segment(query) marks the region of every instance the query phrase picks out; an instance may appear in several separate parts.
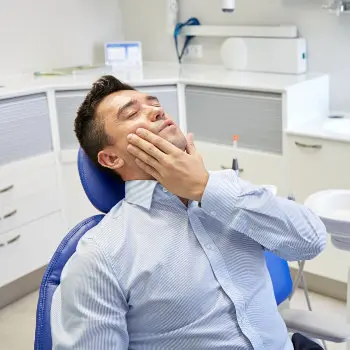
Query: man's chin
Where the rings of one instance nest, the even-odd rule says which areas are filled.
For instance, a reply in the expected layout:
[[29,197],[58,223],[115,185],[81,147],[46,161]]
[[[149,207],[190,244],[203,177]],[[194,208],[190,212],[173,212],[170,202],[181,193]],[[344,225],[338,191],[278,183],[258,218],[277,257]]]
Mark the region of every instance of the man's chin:
[[178,148],[184,151],[186,148],[186,146],[187,142],[185,137],[184,136],[180,137],[179,136],[177,137],[162,137],[166,140],[171,143]]

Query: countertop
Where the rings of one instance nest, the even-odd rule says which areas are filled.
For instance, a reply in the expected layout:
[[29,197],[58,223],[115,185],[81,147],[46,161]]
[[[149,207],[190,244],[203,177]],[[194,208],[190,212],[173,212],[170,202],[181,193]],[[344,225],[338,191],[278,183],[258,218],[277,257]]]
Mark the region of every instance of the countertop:
[[[114,71],[110,68],[104,67],[88,70],[80,71],[75,74],[63,76],[51,76],[35,77],[31,74],[24,74],[0,79],[0,93],[0,99],[8,98],[53,90],[72,90],[89,89],[94,81],[104,74],[111,74],[131,85],[136,87],[147,86],[175,85],[179,83],[192,85],[255,91],[262,91],[281,94],[291,87],[303,82],[323,77],[325,75],[310,73],[302,75],[273,74],[263,73],[235,72],[226,70],[221,66],[192,64],[181,65],[162,62],[145,62],[142,70],[126,70]],[[350,132],[338,134],[328,131],[323,128],[326,119],[319,119],[289,127],[285,133],[350,142]]]
[[336,124],[337,123],[342,123],[342,120],[348,120],[350,124],[350,119],[349,117],[342,119],[334,119],[332,120],[326,117],[324,118],[316,119],[287,128],[285,131],[286,134],[303,136],[307,137],[339,141],[346,142],[350,142],[350,127],[348,130],[344,129],[340,132],[336,132],[327,130],[327,124],[331,122]]
[[291,75],[256,73],[226,71],[222,66],[206,65],[185,65],[179,66],[178,64],[158,62],[145,62],[142,71],[132,70],[128,70],[113,71],[109,68],[105,67],[77,72],[76,74],[64,76],[53,76],[35,77],[31,74],[26,74],[0,79],[0,85],[5,86],[0,89],[0,99],[38,92],[43,92],[49,89],[59,90],[84,89],[90,88],[93,82],[101,76],[105,74],[112,74],[129,84],[137,87],[142,86],[168,85],[181,83],[222,88],[235,88],[243,90],[263,91],[267,91],[275,93],[282,93],[290,87],[301,82],[323,76],[320,74],[308,74],[297,76]]

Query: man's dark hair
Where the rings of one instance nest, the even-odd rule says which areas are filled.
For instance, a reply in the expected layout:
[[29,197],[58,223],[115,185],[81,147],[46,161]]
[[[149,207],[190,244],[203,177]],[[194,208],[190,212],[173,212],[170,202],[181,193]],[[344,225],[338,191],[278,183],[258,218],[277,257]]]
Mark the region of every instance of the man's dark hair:
[[96,117],[96,111],[99,104],[104,98],[113,93],[124,90],[135,90],[134,88],[120,81],[113,76],[109,75],[103,76],[95,82],[78,110],[74,125],[75,133],[81,147],[85,152],[91,161],[101,169],[110,172],[108,169],[100,165],[98,161],[98,153],[106,146],[111,143],[108,136],[105,132],[103,119]]

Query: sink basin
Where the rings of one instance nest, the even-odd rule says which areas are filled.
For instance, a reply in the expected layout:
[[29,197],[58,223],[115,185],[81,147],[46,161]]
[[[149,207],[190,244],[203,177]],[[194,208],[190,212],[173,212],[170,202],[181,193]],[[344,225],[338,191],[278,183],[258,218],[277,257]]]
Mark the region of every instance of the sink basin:
[[340,249],[350,251],[350,190],[325,190],[313,194],[307,198],[304,204],[320,217],[326,227],[328,232],[332,235],[331,239],[334,246]]
[[332,133],[345,134],[350,135],[350,119],[346,118],[348,119],[335,119],[327,121],[323,126],[323,129],[327,131],[334,132]]

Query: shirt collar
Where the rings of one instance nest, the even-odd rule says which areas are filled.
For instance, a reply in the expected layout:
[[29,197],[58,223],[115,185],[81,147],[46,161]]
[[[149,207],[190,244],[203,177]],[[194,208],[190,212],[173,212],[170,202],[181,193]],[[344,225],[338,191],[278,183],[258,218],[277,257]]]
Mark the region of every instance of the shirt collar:
[[157,181],[153,180],[134,180],[125,182],[125,200],[129,203],[138,205],[143,207],[149,210],[151,207],[153,196],[154,191],[158,183]]

